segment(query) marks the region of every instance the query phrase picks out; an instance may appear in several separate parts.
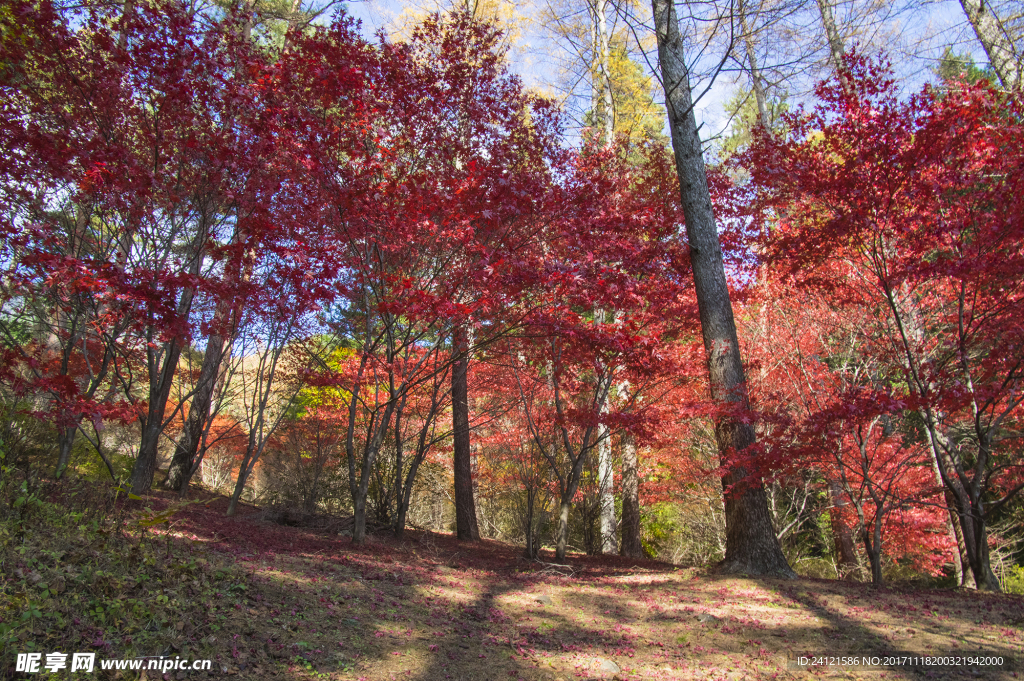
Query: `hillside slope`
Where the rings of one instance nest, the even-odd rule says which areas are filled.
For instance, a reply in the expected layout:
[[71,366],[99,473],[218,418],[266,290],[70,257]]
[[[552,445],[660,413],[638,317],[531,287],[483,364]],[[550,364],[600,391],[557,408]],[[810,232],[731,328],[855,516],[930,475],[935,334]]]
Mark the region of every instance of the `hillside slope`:
[[[783,581],[717,577],[703,570],[611,557],[572,556],[567,567],[521,559],[519,548],[490,541],[466,545],[446,536],[411,531],[404,543],[377,536],[361,548],[331,529],[312,530],[269,523],[258,509],[246,508],[236,518],[226,518],[221,497],[167,511],[172,497],[158,494],[128,505],[119,502],[103,514],[68,511],[48,502],[2,523],[3,677],[37,678],[14,672],[16,652],[91,651],[106,659],[156,655],[213,661],[211,672],[144,672],[142,678],[346,679],[371,681],[397,679],[515,679],[553,681],[579,678],[674,679],[858,678],[865,671],[795,670],[790,663],[799,656],[881,653],[944,655],[984,652],[1022,659],[1024,599],[1014,596],[895,587],[877,591],[866,585],[813,580]],[[1020,678],[1022,670],[961,669],[928,671],[926,678]],[[872,678],[921,679],[917,670],[902,668],[872,674]],[[100,670],[94,678],[139,678],[138,672]]]

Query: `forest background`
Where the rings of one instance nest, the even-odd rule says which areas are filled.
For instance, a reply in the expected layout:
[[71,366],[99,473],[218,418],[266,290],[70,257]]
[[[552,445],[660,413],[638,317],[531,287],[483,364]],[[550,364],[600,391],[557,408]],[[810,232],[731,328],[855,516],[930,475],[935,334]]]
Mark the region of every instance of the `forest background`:
[[[566,56],[544,88],[527,88],[508,69],[527,48],[524,7],[486,3],[403,13],[376,39],[359,33],[342,6],[24,3],[3,4],[2,304],[3,490],[15,519],[63,479],[110,480],[116,493],[137,499],[158,485],[187,497],[195,485],[230,495],[229,516],[246,503],[287,524],[333,517],[353,543],[408,527],[522,544],[526,556],[619,553],[739,572],[872,580],[915,578],[994,591],[1024,585],[1021,401],[1024,165],[1020,150],[1024,21],[1017,6],[962,3],[962,33],[928,36],[921,19],[936,7],[814,3],[621,6],[608,2],[535,8],[530,34],[547,26]],[[694,100],[732,83],[724,132],[696,124]]]

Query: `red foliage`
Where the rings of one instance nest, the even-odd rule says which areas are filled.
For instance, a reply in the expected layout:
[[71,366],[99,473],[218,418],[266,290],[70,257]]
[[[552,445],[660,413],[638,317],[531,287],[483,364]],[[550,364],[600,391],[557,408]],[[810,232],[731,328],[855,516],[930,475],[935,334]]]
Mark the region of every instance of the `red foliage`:
[[[870,447],[875,451],[923,446],[931,450],[948,489],[959,498],[966,523],[972,524],[977,547],[983,545],[985,519],[1017,490],[1021,466],[1021,442],[1012,425],[1020,420],[1020,387],[1024,364],[1019,348],[1024,336],[1024,289],[1019,274],[1024,268],[1024,160],[1019,143],[1023,103],[1018,94],[1005,96],[982,84],[939,91],[930,88],[902,102],[889,71],[854,55],[843,78],[819,87],[820,104],[812,113],[789,115],[786,138],[763,136],[740,161],[751,172],[750,190],[763,239],[760,246],[772,304],[796,294],[809,297],[817,321],[787,305],[785,313],[798,315],[781,339],[789,359],[777,364],[767,357],[762,362],[790,376],[780,389],[797,408],[788,416],[806,420],[823,434],[834,424],[848,423],[859,429],[875,415],[888,414],[919,423],[916,433],[906,424],[902,446],[885,437]],[[864,477],[894,482],[884,466],[870,465]]]

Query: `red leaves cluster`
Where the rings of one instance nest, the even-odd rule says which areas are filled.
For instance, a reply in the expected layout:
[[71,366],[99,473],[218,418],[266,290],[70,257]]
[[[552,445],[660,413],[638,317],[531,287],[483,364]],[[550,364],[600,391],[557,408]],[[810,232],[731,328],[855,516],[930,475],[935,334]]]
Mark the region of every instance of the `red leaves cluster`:
[[[989,515],[1014,493],[1022,462],[1019,433],[1012,424],[1020,420],[1024,302],[1024,160],[1019,143],[1024,103],[1019,94],[1000,93],[984,83],[926,90],[902,100],[890,71],[855,55],[840,76],[818,88],[820,103],[812,112],[789,115],[785,137],[763,134],[740,161],[753,178],[747,188],[761,236],[763,323],[772,329],[781,357],[763,357],[763,408],[780,416],[767,422],[780,460],[795,444],[805,457],[833,467],[859,469],[848,491],[885,487],[901,500],[929,503],[941,482],[961,501],[961,518],[969,516],[980,538]],[[868,428],[881,418],[890,423],[885,429]],[[860,432],[862,447],[847,449]],[[934,461],[942,481],[928,471]]]

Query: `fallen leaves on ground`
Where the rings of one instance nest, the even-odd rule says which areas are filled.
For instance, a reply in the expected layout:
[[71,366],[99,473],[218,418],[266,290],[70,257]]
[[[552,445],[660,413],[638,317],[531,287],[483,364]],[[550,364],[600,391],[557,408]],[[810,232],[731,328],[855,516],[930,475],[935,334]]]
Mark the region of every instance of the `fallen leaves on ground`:
[[[50,588],[32,628],[11,629],[8,652],[36,644],[40,649],[101,650],[107,657],[158,654],[215,659],[215,675],[249,679],[454,680],[501,679],[541,681],[599,678],[628,680],[693,679],[859,678],[864,672],[802,671],[788,665],[796,656],[881,653],[943,655],[981,651],[1022,658],[1024,599],[1014,596],[894,587],[878,590],[862,584],[812,580],[760,580],[715,576],[703,570],[617,557],[571,556],[568,569],[520,558],[520,548],[492,541],[468,544],[434,533],[409,531],[403,541],[376,536],[360,547],[337,534],[272,524],[257,509],[245,508],[234,519],[223,516],[225,501],[215,497],[209,504],[184,507],[167,530],[142,540],[120,539],[124,555],[138,555],[132,578],[108,564],[103,571],[105,546],[68,548],[57,562],[14,565],[4,576],[4,593],[15,608],[20,595],[60,581],[62,591]],[[138,603],[147,617],[109,616],[81,608],[82,603],[102,603],[104,594]],[[980,673],[930,672],[928,678],[1017,678],[1010,670]],[[920,678],[915,670],[870,672],[877,679]],[[146,502],[159,508],[171,498],[157,495]]]

